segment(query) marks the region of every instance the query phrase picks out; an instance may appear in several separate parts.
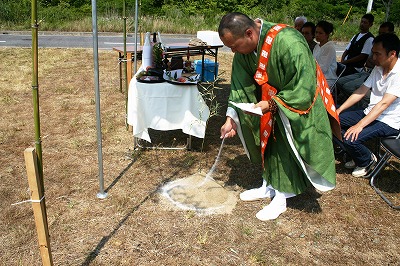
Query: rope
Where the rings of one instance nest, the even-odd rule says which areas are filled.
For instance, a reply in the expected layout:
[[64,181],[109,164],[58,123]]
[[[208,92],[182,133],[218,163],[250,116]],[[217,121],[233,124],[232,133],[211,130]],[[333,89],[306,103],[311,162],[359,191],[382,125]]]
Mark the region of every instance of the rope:
[[34,200],[32,199],[19,202],[11,204],[11,206],[13,206],[29,202],[36,203],[41,203],[42,201],[45,197],[43,194],[43,197],[39,200]]

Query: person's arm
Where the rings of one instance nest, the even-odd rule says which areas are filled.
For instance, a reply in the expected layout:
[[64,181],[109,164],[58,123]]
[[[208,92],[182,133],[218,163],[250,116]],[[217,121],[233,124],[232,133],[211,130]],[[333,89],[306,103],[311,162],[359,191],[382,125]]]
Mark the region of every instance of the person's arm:
[[355,62],[365,61],[367,60],[371,51],[373,44],[373,37],[371,37],[366,40],[360,53],[360,55],[358,55],[348,60],[343,60],[342,63],[344,64],[357,63]]
[[350,137],[352,142],[356,140],[357,140],[359,133],[368,125],[372,122],[376,120],[382,113],[385,110],[397,99],[397,96],[387,93],[385,93],[381,101],[378,102],[371,110],[368,114],[355,125],[351,127],[345,132],[344,137],[347,141]]
[[237,131],[237,127],[235,122],[234,121],[231,117],[227,116],[226,118],[226,122],[224,124],[221,128],[220,133],[221,131],[221,135],[220,137],[221,139],[226,138],[230,138],[235,136]]
[[368,58],[364,66],[367,68],[371,69],[375,67],[375,63],[373,61],[372,52],[368,57]]
[[[269,110],[270,112],[269,107],[269,102],[267,101],[262,101],[258,102],[257,104],[255,104],[254,108],[260,107],[262,111],[263,114],[267,113]],[[252,115],[254,115],[253,113]]]
[[367,60],[368,56],[368,54],[360,54],[352,58],[347,60],[343,60],[344,57],[342,57],[342,59],[341,63],[345,64],[345,65],[358,62]]
[[370,88],[369,88],[363,84],[355,91],[354,92],[337,110],[338,115],[339,114],[343,111],[349,108],[361,100],[368,92]]
[[339,62],[341,62],[345,61],[345,59],[348,54],[348,50],[346,49],[343,53],[341,59],[341,61]]

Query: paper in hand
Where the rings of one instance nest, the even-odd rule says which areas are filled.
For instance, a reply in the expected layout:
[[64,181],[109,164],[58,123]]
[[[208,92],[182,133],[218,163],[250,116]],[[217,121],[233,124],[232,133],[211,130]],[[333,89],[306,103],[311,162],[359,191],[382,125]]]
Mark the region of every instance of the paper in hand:
[[246,112],[247,112],[261,116],[263,115],[260,107],[254,108],[255,104],[253,103],[237,103],[230,101],[229,101],[231,104],[237,107]]

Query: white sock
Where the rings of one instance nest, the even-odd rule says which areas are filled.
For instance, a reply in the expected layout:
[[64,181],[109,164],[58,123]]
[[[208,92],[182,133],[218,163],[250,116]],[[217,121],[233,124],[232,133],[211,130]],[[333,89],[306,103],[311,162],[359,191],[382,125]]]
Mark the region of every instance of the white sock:
[[245,192],[240,193],[240,199],[244,201],[251,201],[266,198],[271,198],[275,196],[275,194],[274,190],[271,185],[267,186],[267,183],[264,179],[261,187],[244,191]]
[[265,207],[256,214],[256,216],[258,219],[263,221],[272,220],[276,219],[282,213],[286,211],[286,198],[296,196],[292,193],[284,193],[280,192],[277,190],[275,190],[275,196],[270,203],[270,204]]

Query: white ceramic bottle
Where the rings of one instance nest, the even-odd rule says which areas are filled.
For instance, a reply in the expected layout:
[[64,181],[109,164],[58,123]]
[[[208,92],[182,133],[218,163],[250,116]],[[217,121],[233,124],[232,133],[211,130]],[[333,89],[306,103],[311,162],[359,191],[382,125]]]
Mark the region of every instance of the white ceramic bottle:
[[149,67],[153,67],[153,53],[150,38],[150,32],[146,32],[144,46],[143,44],[142,61],[143,70],[145,70]]

